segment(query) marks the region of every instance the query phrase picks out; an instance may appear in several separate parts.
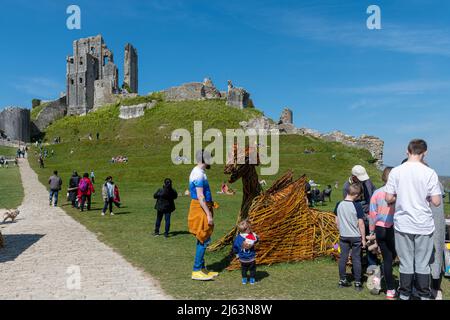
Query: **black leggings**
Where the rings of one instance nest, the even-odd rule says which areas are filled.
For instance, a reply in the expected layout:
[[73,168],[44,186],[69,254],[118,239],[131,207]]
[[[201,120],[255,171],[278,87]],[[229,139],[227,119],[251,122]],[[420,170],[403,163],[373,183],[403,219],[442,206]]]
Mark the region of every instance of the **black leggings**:
[[250,272],[250,278],[255,278],[256,274],[256,262],[254,261],[252,262],[247,263],[241,262],[242,279],[243,278],[247,278],[247,274],[249,270]]
[[394,229],[393,227],[387,228],[376,226],[375,230],[376,238],[377,243],[380,248],[383,259],[383,268],[384,276],[386,283],[387,290],[395,290],[395,285],[393,275],[393,262],[396,256],[395,244]]

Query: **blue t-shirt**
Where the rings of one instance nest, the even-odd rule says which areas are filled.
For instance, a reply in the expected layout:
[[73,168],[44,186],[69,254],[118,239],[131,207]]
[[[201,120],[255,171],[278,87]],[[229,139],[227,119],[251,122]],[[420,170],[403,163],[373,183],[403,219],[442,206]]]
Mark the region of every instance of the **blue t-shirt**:
[[203,192],[205,197],[206,202],[212,202],[212,196],[210,188],[207,177],[205,173],[205,171],[198,167],[195,167],[191,172],[189,179],[189,190],[191,195],[191,199],[198,200],[197,192],[196,188],[199,187],[203,188]]

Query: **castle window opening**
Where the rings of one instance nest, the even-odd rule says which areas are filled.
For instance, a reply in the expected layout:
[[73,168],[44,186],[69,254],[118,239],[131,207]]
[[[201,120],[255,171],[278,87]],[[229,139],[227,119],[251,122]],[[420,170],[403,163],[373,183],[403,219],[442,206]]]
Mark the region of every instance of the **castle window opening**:
[[80,84],[83,83],[83,79],[81,77],[80,80]]

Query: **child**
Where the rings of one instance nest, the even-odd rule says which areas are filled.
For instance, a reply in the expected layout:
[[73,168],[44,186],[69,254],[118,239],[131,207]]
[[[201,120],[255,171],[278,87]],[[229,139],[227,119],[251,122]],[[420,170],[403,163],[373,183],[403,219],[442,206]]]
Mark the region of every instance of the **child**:
[[255,258],[256,254],[254,246],[259,240],[256,234],[252,232],[252,229],[250,224],[246,219],[238,224],[239,236],[238,234],[234,242],[233,249],[241,263],[242,275],[242,284],[247,284],[247,272],[250,271],[250,284],[255,284],[256,267],[256,263]]
[[419,138],[410,142],[407,149],[408,161],[391,170],[385,189],[387,203],[395,203],[394,225],[395,231],[395,248],[400,260],[400,277],[399,296],[401,300],[410,300],[414,286],[421,300],[431,299],[430,282],[430,261],[433,251],[433,234],[435,230],[432,211],[430,204],[436,207],[440,206],[442,199],[442,195],[437,174],[434,170],[423,164],[424,158],[427,153],[427,143]]
[[[395,204],[388,204],[385,200],[386,194],[384,186],[375,191],[370,201],[369,224],[369,229],[371,234],[375,234],[377,243],[381,251],[383,259],[383,271],[387,289],[386,296],[387,299],[392,300],[396,297],[395,283],[392,271],[393,262],[396,256],[394,233],[394,220]],[[386,167],[383,172],[382,177],[383,182],[387,183],[392,167]]]
[[340,288],[350,286],[350,284],[346,278],[346,266],[349,254],[351,250],[352,261],[355,283],[355,290],[360,291],[363,289],[361,279],[362,272],[361,259],[361,250],[366,244],[365,236],[364,213],[362,206],[359,202],[355,202],[358,198],[362,190],[360,184],[351,184],[348,188],[348,192],[344,200],[338,203],[335,209],[336,219],[336,223],[338,227],[340,235],[340,243],[341,255],[339,263],[339,272],[340,280],[338,285]]

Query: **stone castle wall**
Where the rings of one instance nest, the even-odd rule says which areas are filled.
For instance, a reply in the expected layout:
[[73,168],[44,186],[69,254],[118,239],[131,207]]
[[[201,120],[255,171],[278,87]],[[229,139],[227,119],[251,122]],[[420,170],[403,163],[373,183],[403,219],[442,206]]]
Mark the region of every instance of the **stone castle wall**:
[[25,142],[30,142],[30,110],[25,108],[15,107],[7,107],[0,112],[0,130],[4,136],[11,140],[15,140]]
[[36,119],[32,121],[31,128],[31,136],[36,136],[43,132],[43,130],[57,120],[62,118],[67,115],[67,111],[66,96],[64,96],[56,100],[50,102],[41,110]]

